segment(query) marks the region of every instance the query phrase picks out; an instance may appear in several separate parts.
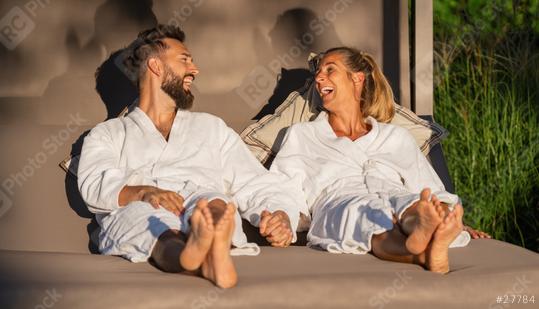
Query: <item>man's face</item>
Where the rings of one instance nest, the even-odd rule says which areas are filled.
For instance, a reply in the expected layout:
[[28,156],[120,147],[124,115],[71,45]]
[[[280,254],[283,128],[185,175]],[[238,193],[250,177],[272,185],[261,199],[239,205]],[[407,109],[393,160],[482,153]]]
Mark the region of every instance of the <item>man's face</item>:
[[193,62],[192,56],[184,45],[179,41],[172,39],[165,39],[164,41],[168,47],[160,57],[164,65],[164,77],[160,88],[171,97],[175,102],[178,109],[188,109],[192,107],[194,97],[190,90],[190,88],[195,78],[195,75],[198,74],[198,69]]

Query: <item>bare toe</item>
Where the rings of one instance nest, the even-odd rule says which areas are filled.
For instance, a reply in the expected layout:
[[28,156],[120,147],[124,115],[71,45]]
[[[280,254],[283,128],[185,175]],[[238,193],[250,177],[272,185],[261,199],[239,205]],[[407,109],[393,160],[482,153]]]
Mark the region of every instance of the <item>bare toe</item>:
[[438,214],[440,218],[444,218],[445,212],[443,208],[440,204],[439,204],[435,206],[436,211]]
[[211,226],[213,226],[214,225],[213,218],[212,214],[208,207],[206,207],[202,209],[201,212],[204,217],[206,225]]
[[214,228],[211,219],[211,214],[209,214],[207,207],[207,202],[199,201],[190,219],[191,229],[185,246],[183,250],[180,254],[179,261],[180,265],[185,269],[190,271],[198,269],[206,258],[211,247],[214,236]]
[[227,204],[224,212],[222,216],[215,226],[215,236],[213,244],[209,254],[209,260],[211,264],[209,268],[212,269],[213,275],[210,279],[218,286],[224,288],[229,288],[237,284],[237,274],[230,253],[231,243],[235,225],[234,217],[235,207],[231,204]]
[[446,216],[446,217],[436,230],[434,234],[431,244],[427,250],[427,268],[432,271],[443,274],[449,272],[449,263],[448,250],[451,243],[458,235],[462,229],[461,225],[459,221],[462,217],[462,212],[453,211]]
[[[417,214],[418,218],[417,223],[412,232],[408,237],[406,241],[406,247],[410,253],[415,255],[419,254],[425,250],[431,240],[433,234],[442,220],[442,218],[433,203],[420,201],[417,206]],[[423,191],[421,195],[427,195]],[[425,189],[424,191],[429,189]]]
[[429,202],[428,201],[430,200],[431,190],[428,188],[424,188],[420,193],[420,200]]

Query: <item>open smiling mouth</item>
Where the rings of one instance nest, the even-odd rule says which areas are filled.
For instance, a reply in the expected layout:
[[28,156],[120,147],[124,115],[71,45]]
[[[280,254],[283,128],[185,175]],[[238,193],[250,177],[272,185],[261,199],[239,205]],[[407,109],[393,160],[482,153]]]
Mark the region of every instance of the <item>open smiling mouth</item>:
[[326,96],[327,95],[332,93],[334,89],[332,88],[334,87],[324,86],[326,87],[322,87],[320,92],[322,97]]
[[192,85],[194,80],[194,76],[189,75],[185,77],[184,76],[183,83],[184,87],[188,89],[190,89],[191,85]]

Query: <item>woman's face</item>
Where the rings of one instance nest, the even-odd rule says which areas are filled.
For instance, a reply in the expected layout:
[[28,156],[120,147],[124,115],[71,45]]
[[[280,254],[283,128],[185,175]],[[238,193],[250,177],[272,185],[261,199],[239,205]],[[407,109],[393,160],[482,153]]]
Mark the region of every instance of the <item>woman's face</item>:
[[348,106],[359,106],[359,94],[362,83],[361,77],[362,73],[354,73],[350,72],[344,62],[343,56],[338,53],[331,53],[324,56],[319,65],[318,71],[315,77],[316,85],[317,90],[321,97],[325,108],[330,111],[346,108]]

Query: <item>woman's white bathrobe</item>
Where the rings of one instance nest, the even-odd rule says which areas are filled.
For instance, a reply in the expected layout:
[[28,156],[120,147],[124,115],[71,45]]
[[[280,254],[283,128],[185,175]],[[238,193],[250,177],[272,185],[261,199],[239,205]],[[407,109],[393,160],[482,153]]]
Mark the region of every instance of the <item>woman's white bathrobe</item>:
[[[265,209],[272,211],[281,210],[291,214],[291,223],[297,225],[299,218],[295,198],[281,175],[270,173],[251,154],[238,135],[220,119],[210,114],[178,111],[167,142],[148,116],[141,109],[137,108],[124,117],[109,120],[96,126],[84,140],[78,171],[78,181],[80,192],[90,211],[94,213],[101,228],[99,248],[103,255],[120,255],[134,262],[147,261],[158,237],[167,229],[176,229],[187,233],[189,229],[189,218],[199,198],[211,199],[218,198],[236,203],[238,210],[233,245],[238,248],[232,250],[232,254],[257,255],[260,249],[254,244],[248,243],[242,228],[240,214],[254,225],[258,225],[260,212]],[[177,192],[185,198],[185,213],[179,217],[164,209],[156,209],[141,200],[119,208],[118,195],[125,185],[149,185]]]
[[[365,120],[373,126],[370,132],[355,141],[345,137],[337,137],[329,124],[327,112],[322,112],[314,121],[296,124],[289,128],[281,148],[271,166],[272,171],[286,174],[299,192],[303,192],[304,196],[300,211],[308,216],[312,213],[312,220],[308,235],[309,245],[319,246],[333,253],[347,253],[362,254],[371,250],[371,239],[374,234],[380,234],[393,228],[392,218],[395,214],[399,219],[405,210],[419,199],[419,193],[424,188],[429,188],[440,200],[453,206],[459,201],[458,197],[445,191],[443,184],[425,157],[420,151],[414,139],[407,130],[390,124],[379,123],[371,116]],[[470,240],[469,234],[463,231],[451,246],[465,246]]]

